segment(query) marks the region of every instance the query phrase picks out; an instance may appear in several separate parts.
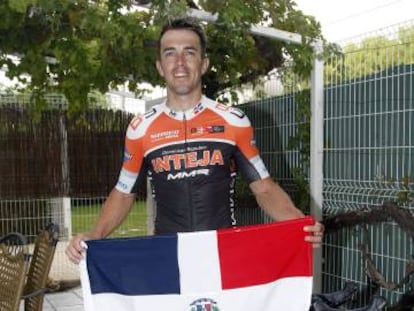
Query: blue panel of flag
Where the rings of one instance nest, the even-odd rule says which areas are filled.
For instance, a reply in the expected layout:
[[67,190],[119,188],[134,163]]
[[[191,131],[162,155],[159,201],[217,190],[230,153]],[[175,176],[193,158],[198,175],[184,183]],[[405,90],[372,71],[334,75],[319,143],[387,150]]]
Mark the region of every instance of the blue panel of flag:
[[[115,239],[99,240],[91,240],[86,242],[88,247],[87,264],[91,286],[91,291],[93,294],[102,293],[116,293],[126,295],[146,295],[169,294],[180,294],[180,285],[177,252],[177,235],[170,235],[168,236],[163,236],[129,239],[117,239],[115,244]],[[110,251],[106,246],[110,244]]]

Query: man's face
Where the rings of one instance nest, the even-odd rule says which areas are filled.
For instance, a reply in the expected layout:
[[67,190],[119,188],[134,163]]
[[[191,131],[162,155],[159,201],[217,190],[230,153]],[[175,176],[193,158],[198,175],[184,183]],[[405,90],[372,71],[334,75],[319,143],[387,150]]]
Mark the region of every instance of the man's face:
[[160,57],[156,64],[158,70],[161,76],[165,79],[168,91],[178,95],[189,95],[195,92],[201,92],[201,78],[207,69],[209,64],[209,60],[202,56],[202,51],[200,41],[198,35],[192,31],[183,29],[169,30],[161,37],[160,45]]

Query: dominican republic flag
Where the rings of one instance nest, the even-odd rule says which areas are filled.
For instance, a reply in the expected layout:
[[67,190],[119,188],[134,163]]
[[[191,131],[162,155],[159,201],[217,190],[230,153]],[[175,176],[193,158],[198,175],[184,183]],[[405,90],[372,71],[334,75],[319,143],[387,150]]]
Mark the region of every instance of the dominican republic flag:
[[311,216],[304,218],[267,224],[226,229],[135,238],[108,239],[87,241],[86,257],[80,265],[85,311],[279,311],[309,311],[312,289],[312,245],[304,241],[305,233],[302,228],[313,223]]

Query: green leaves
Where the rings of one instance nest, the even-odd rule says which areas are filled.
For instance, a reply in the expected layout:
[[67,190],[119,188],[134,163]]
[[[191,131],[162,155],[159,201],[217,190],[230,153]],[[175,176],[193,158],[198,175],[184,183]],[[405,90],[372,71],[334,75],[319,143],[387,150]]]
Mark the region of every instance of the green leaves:
[[37,0],[8,0],[8,4],[11,10],[13,10],[19,13],[25,13],[27,10],[29,6],[34,5],[36,4]]
[[175,17],[184,16],[188,8],[187,1],[181,0],[172,1],[158,0],[154,0],[150,2],[152,4],[150,13],[154,16],[155,23],[162,24]]
[[[350,43],[343,48],[343,54],[341,54],[338,47],[327,46],[326,50],[330,48],[332,52],[326,56],[325,73],[325,80],[330,81],[334,81],[338,83],[345,80],[354,79],[371,74],[377,74],[388,67],[390,68],[399,64],[414,64],[414,26],[408,26],[399,29],[398,36],[391,38],[381,35],[368,37],[362,40],[358,44],[354,43]],[[389,57],[390,53],[395,57]],[[340,61],[338,61],[338,57],[341,57]]]
[[[295,66],[295,70],[306,76],[310,71],[313,51],[310,45],[311,38],[320,37],[320,27],[314,19],[295,9],[293,1],[279,0],[203,0],[199,1],[183,0],[152,0],[149,11],[138,10],[130,0],[11,0],[0,3],[0,65],[4,64],[9,67],[8,76],[21,79],[30,76],[27,88],[40,94],[44,92],[60,92],[66,96],[70,104],[77,109],[86,109],[89,104],[90,93],[94,91],[106,92],[109,88],[128,82],[129,89],[139,94],[141,82],[147,82],[155,86],[163,84],[154,66],[157,54],[154,44],[158,39],[159,26],[169,19],[184,15],[190,7],[218,14],[218,22],[213,24],[205,23],[209,42],[208,51],[211,61],[211,70],[204,78],[205,92],[210,96],[215,97],[231,87],[253,82],[275,68],[283,66],[285,59],[290,59]],[[303,46],[291,45],[251,34],[248,30],[251,24],[264,24],[290,31],[299,31],[306,39]],[[9,59],[11,54],[19,57],[19,62],[11,63]]]

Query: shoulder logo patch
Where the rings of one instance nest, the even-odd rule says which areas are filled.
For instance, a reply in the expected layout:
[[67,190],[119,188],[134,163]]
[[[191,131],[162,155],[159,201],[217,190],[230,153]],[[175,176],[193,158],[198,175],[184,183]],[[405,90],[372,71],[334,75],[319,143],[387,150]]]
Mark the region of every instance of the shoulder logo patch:
[[241,119],[245,117],[245,113],[241,110],[237,108],[232,107],[230,111],[230,113],[236,116]]
[[136,129],[143,120],[143,119],[142,115],[140,115],[136,116],[131,122],[130,125],[133,130],[137,130]]

